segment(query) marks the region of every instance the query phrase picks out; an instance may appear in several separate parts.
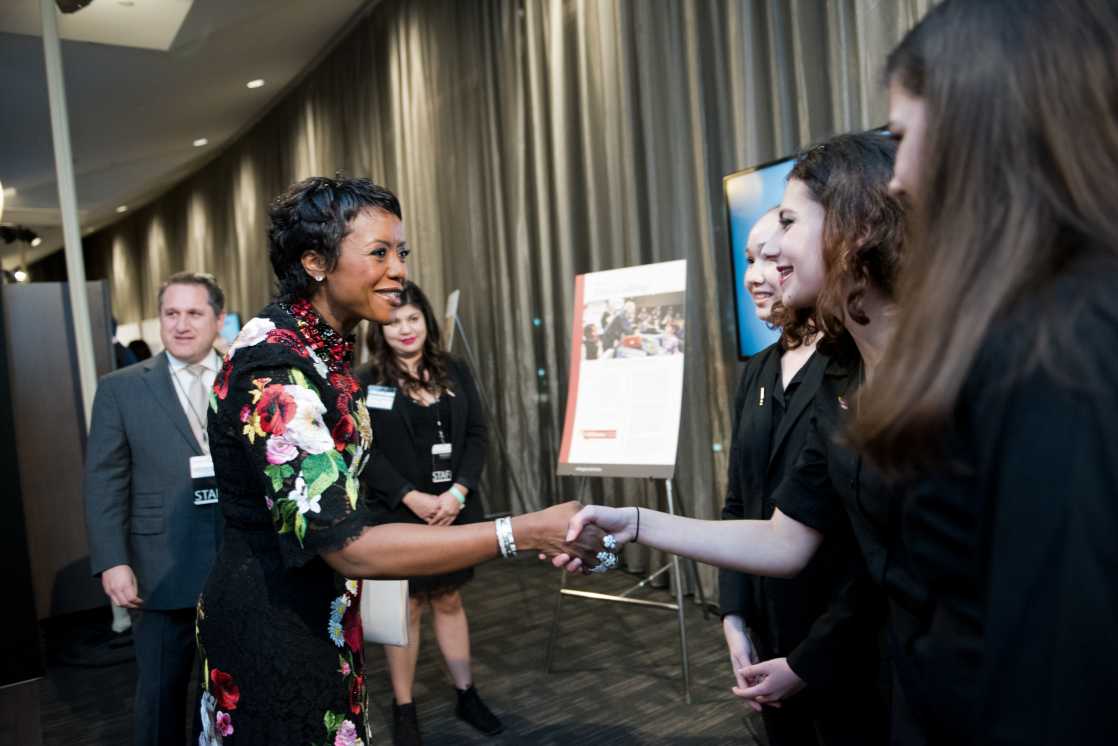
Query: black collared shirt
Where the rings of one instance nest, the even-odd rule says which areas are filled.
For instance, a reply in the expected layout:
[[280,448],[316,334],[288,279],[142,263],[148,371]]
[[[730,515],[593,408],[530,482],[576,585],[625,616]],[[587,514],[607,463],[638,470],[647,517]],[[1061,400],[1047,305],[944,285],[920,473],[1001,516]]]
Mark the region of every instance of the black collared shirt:
[[803,381],[807,368],[811,358],[808,358],[795,374],[787,387],[782,387],[783,375],[781,368],[777,366],[774,377],[770,382],[772,397],[772,418],[770,438],[770,442],[774,448],[778,440],[776,436],[788,406]]

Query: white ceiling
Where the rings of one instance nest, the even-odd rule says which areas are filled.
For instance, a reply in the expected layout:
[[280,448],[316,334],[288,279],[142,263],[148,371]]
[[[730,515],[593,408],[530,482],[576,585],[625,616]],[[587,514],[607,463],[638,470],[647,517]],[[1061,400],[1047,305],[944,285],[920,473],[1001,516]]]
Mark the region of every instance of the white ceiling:
[[[220,148],[252,122],[376,0],[95,0],[89,7],[61,19],[63,56],[78,202],[83,234],[119,218],[114,208],[123,204],[132,209],[153,198],[212,158]],[[21,244],[0,245],[3,267],[9,269],[60,248],[62,242],[39,14],[39,0],[0,0],[0,180],[5,188],[3,222],[27,225],[45,239],[36,250]],[[260,77],[266,86],[251,91],[244,84]],[[196,138],[208,138],[206,147],[193,147]]]
[[[66,14],[57,13],[59,32],[62,39],[165,51],[169,50],[195,0],[99,0],[88,5],[79,12]],[[38,36],[41,32],[41,7],[38,0],[29,2],[9,2],[0,12],[0,30],[10,33]]]

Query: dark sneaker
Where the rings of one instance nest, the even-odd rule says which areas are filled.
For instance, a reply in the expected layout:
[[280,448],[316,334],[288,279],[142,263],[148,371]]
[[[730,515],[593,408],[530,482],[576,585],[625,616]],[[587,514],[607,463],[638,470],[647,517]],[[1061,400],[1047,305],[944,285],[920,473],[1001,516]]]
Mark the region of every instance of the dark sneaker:
[[418,721],[416,706],[414,702],[398,705],[393,701],[393,746],[422,746],[422,741]]
[[481,699],[474,685],[465,690],[456,690],[458,698],[456,713],[458,718],[466,722],[479,731],[487,735],[495,735],[503,731],[504,727],[502,723],[489,709]]

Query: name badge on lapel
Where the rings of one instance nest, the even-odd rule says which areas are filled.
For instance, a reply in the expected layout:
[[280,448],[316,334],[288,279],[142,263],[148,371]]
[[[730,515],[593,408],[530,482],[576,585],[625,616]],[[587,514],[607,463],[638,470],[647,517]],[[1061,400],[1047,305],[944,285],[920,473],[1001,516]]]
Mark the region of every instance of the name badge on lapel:
[[385,410],[391,410],[393,406],[396,393],[396,389],[393,387],[370,385],[367,387],[366,400],[366,407],[370,409]]
[[212,505],[218,503],[219,499],[214,466],[211,455],[190,457],[189,462],[192,481],[193,495],[193,502],[195,506]]
[[436,484],[449,482],[453,479],[452,470],[452,445],[448,443],[437,443],[432,446],[432,482]]

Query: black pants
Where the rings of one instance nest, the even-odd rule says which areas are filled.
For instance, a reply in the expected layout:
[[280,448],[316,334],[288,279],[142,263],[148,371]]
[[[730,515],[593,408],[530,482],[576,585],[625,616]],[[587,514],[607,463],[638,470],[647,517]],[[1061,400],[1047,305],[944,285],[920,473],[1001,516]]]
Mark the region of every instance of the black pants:
[[882,709],[850,697],[813,696],[806,690],[783,701],[782,708],[764,707],[762,715],[770,746],[881,746],[887,742],[887,716]]
[[133,634],[138,673],[134,707],[134,743],[138,746],[176,746],[187,743],[187,700],[191,674],[195,662],[194,608],[167,610],[143,610],[134,617]]
[[[784,700],[781,708],[763,707],[762,716],[770,746],[886,746],[889,736],[889,722],[888,705],[881,690],[879,659],[871,662],[871,671],[851,671],[850,678],[840,686],[816,692],[809,687]],[[768,641],[757,635],[754,642],[760,661],[778,657],[768,646]]]

